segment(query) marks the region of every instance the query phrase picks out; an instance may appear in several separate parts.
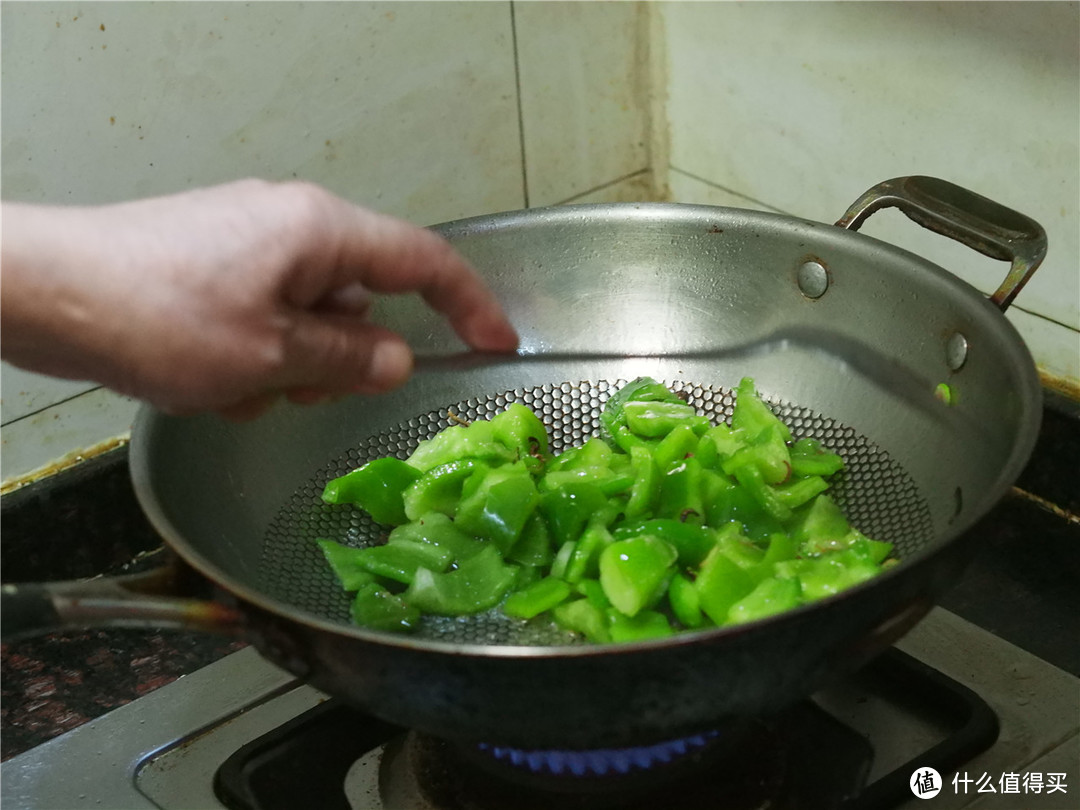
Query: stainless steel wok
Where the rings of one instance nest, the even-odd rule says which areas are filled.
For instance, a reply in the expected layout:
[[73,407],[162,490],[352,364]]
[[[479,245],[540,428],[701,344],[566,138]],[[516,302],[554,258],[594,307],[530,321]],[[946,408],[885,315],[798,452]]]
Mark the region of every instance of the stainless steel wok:
[[[1002,312],[1043,258],[1044,230],[1026,217],[938,179],[915,177],[887,181],[864,194],[836,225],[726,208],[659,204],[578,206],[511,212],[436,227],[478,268],[498,294],[524,339],[519,357],[470,356],[438,317],[410,298],[380,300],[372,317],[404,334],[422,358],[412,381],[399,393],[315,407],[280,406],[255,423],[236,425],[211,417],[173,418],[145,409],[134,428],[129,455],[136,492],[150,520],[183,563],[157,577],[5,588],[4,623],[7,634],[87,622],[176,625],[241,634],[273,662],[385,719],[447,738],[540,747],[608,746],[650,741],[702,729],[728,718],[776,711],[865,663],[911,628],[958,575],[979,542],[968,530],[1003,495],[1025,465],[1039,427],[1042,399],[1033,360]],[[447,423],[448,410],[466,419],[491,415],[515,399],[533,407],[547,423],[556,449],[594,433],[601,404],[620,382],[645,374],[667,382],[715,419],[731,413],[733,386],[747,374],[799,436],[816,436],[845,457],[848,468],[837,492],[850,518],[864,533],[895,543],[901,563],[877,579],[833,597],[757,623],[626,645],[575,645],[543,628],[491,617],[433,622],[418,636],[394,636],[349,626],[346,599],[323,561],[314,538],[328,537],[355,544],[377,542],[382,532],[357,512],[323,505],[318,496],[325,481],[378,455],[405,453]],[[1007,279],[990,300],[940,267],[854,230],[871,212],[898,205],[910,218],[1010,264]],[[214,585],[213,600],[145,595],[150,589],[178,589],[177,571]]]

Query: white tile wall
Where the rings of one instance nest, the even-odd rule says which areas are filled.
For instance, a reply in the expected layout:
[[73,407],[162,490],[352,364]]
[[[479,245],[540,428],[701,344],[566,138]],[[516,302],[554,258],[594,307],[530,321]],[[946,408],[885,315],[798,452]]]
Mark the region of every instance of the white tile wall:
[[[866,187],[888,176],[937,173],[1039,219],[1050,233],[1050,257],[1009,314],[1045,370],[1080,379],[1080,159],[1080,88],[1077,81],[1078,13],[1077,3],[552,3],[500,2],[272,3],[4,3],[2,12],[3,197],[58,203],[94,203],[166,192],[247,175],[314,180],[353,200],[422,224],[529,205],[656,199],[669,186],[676,200],[772,210],[823,220],[834,218]],[[0,366],[1,477],[7,479],[126,431],[136,404],[83,383],[42,378]],[[1004,269],[886,213],[872,217],[865,230],[928,256],[989,291]]]
[[[1044,371],[1080,380],[1080,162],[1080,8],[1076,3],[1006,2],[930,3],[670,3],[661,6],[667,32],[671,182],[676,198],[687,202],[733,200],[822,221],[835,220],[860,193],[882,179],[909,174],[930,174],[952,180],[1033,217],[1047,229],[1050,247],[1047,259],[1010,312]],[[918,252],[988,292],[1004,277],[1005,266],[920,229],[893,211],[872,216],[862,231]]]
[[527,161],[527,186],[530,206],[550,205],[597,189],[617,178],[627,177],[646,168],[648,160],[648,134],[647,107],[642,103],[648,82],[647,19],[643,3],[544,3],[524,2],[515,4],[519,68],[521,81],[524,148]]
[[[530,205],[579,200],[642,199],[650,194],[652,174],[647,171],[643,6],[633,3],[597,4],[478,2],[295,3],[3,3],[2,8],[3,197],[53,203],[96,203],[161,193],[251,175],[314,180],[362,204],[424,224],[525,206],[527,177]],[[135,404],[102,390],[84,393],[88,385],[42,378],[5,365],[0,368],[1,478],[9,479],[128,430]]]

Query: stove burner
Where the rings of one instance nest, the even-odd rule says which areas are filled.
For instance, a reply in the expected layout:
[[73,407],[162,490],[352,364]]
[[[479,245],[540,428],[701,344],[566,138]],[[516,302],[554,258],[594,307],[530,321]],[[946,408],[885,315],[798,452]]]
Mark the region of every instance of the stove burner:
[[580,752],[523,750],[504,747],[454,744],[393,726],[330,700],[239,749],[216,773],[216,796],[231,810],[294,810],[298,807],[349,810],[344,779],[359,758],[378,756],[378,789],[385,803],[365,807],[454,810],[550,810],[595,810],[599,808],[689,810],[758,810],[765,806],[781,810],[877,810],[911,801],[908,779],[916,766],[930,766],[945,774],[992,745],[997,735],[997,719],[987,704],[970,690],[896,649],[870,663],[863,674],[879,695],[887,695],[942,722],[942,741],[866,784],[873,751],[869,741],[810,700],[765,721],[751,721],[745,729],[734,726],[642,748]]
[[611,774],[626,774],[636,770],[647,770],[655,766],[668,764],[707,747],[720,733],[715,730],[650,745],[620,748],[606,748],[582,751],[553,749],[529,750],[503,746],[495,746],[482,743],[477,746],[478,750],[490,754],[494,759],[527,769],[536,774],[548,773],[556,776],[571,775],[579,777],[594,776],[602,777]]

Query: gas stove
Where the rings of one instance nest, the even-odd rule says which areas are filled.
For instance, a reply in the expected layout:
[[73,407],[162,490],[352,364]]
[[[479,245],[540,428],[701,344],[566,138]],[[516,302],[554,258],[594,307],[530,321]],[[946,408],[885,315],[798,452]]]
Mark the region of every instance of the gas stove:
[[1072,808],[1080,806],[1080,679],[939,607],[903,640],[868,667],[789,710],[735,731],[725,728],[655,747],[587,752],[512,751],[488,746],[461,747],[395,727],[342,704],[264,661],[252,648],[246,648],[8,761],[0,769],[0,797],[5,806],[23,808],[199,808],[204,810],[315,807],[325,810],[493,810],[545,808],[693,808],[697,810],[914,808],[931,795],[936,808]]

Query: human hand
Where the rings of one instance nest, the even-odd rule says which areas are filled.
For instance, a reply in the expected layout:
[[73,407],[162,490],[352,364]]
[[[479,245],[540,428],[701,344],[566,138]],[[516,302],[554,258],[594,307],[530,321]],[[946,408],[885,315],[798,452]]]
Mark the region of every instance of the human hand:
[[365,318],[372,293],[419,293],[431,307],[445,315],[459,336],[475,350],[513,351],[518,338],[491,291],[447,242],[431,232],[351,204],[314,185],[247,180],[168,196],[107,206],[60,208],[4,204],[3,241],[2,347],[4,359],[33,371],[75,379],[90,379],[179,415],[209,410],[240,419],[256,417],[282,395],[302,404],[349,393],[376,394],[402,385],[412,370],[412,352],[399,336]]

